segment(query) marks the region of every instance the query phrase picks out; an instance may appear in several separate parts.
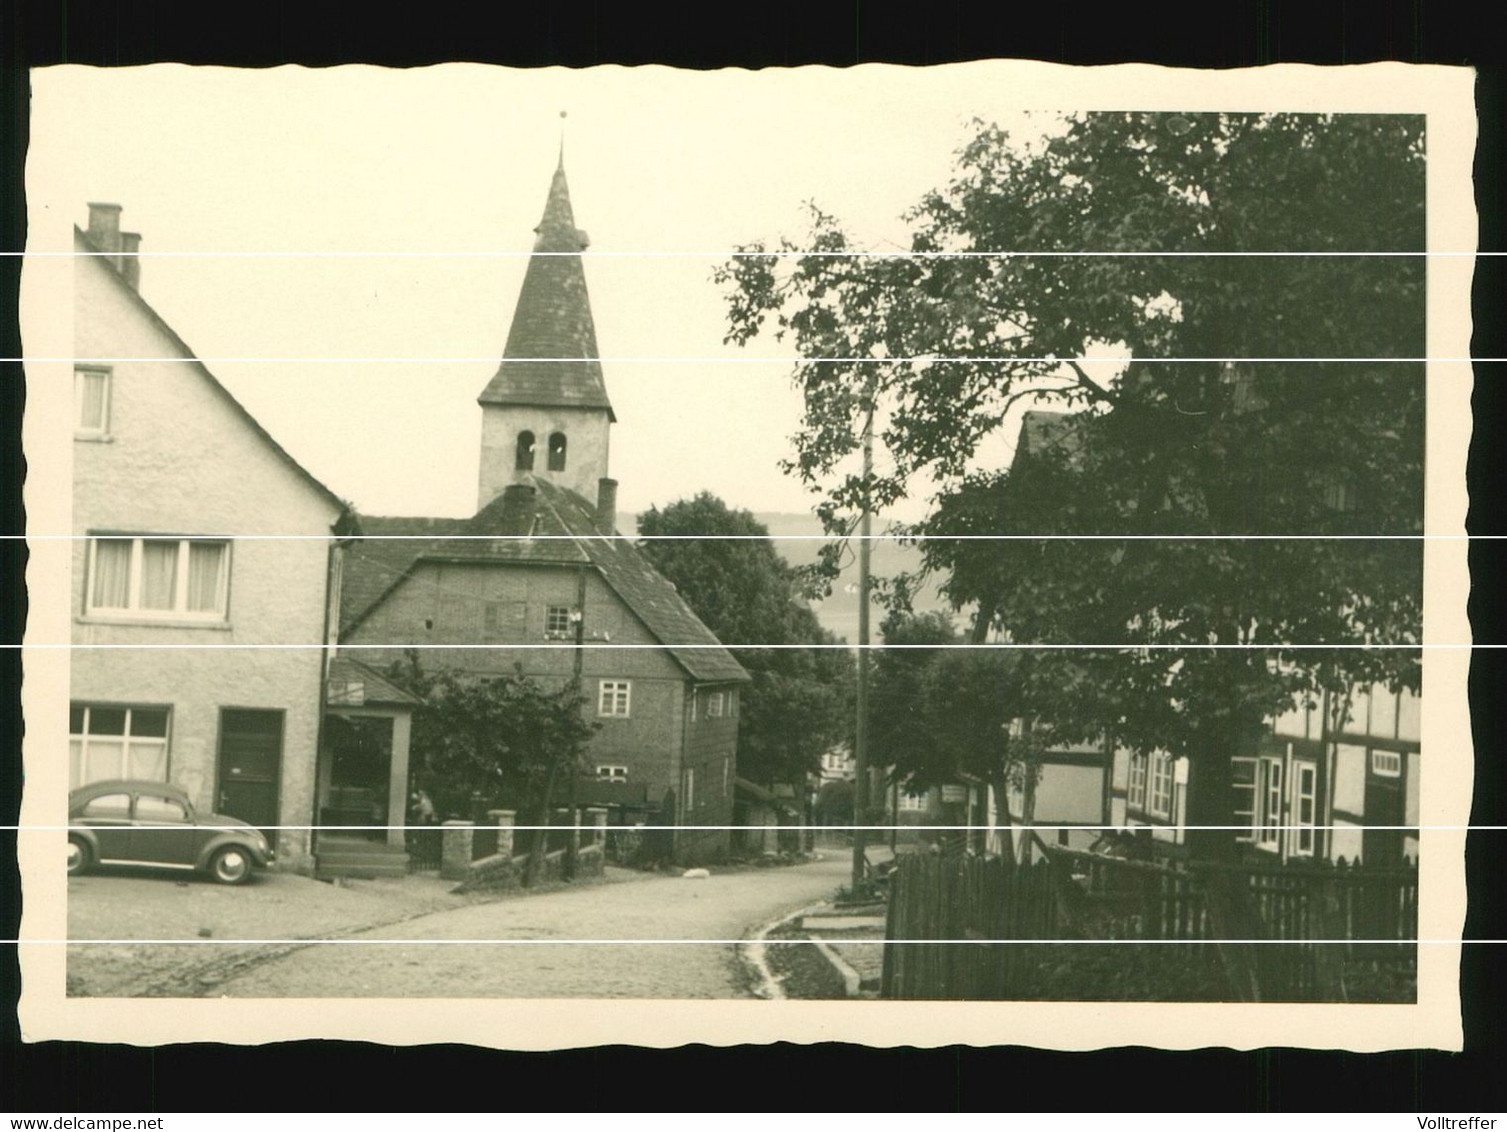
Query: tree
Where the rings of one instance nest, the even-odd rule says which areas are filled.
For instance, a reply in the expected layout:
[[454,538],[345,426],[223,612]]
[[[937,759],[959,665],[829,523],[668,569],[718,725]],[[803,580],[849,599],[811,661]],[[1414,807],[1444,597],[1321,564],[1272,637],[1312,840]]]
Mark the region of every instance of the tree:
[[1034,787],[1040,776],[1041,754],[1050,736],[1042,727],[1026,725],[1049,711],[1051,691],[1035,686],[1032,658],[1015,652],[950,649],[959,639],[950,619],[939,613],[912,614],[893,610],[882,625],[884,644],[906,647],[880,650],[875,672],[874,745],[876,759],[890,766],[893,781],[915,787],[940,786],[966,775],[988,782],[1002,823],[1012,825],[1011,791],[1020,789],[1024,799],[1023,820],[1029,826],[1034,813]]
[[[838,642],[797,594],[793,572],[776,551],[767,531],[748,511],[732,509],[714,495],[704,492],[639,515],[640,548],[718,638],[732,645],[830,645]],[[753,781],[803,784],[824,751],[848,735],[852,661],[845,650],[826,648],[739,648],[735,654],[753,678],[740,701],[738,774]],[[687,535],[742,536],[735,538],[664,538]]]
[[541,824],[538,813],[552,766],[566,774],[580,769],[589,740],[600,725],[583,717],[581,691],[571,682],[554,689],[524,675],[521,666],[511,675],[481,677],[449,669],[427,670],[420,666],[416,651],[410,650],[405,661],[391,666],[388,675],[424,697],[424,705],[415,712],[411,742],[415,784],[429,794],[441,813],[471,816],[479,807],[509,805],[535,817],[529,824]]
[[[942,485],[930,515],[915,527],[927,568],[944,573],[949,598],[977,610],[973,640],[1000,632],[1012,644],[1110,647],[1035,652],[1038,672],[1076,693],[1058,698],[1046,721],[1063,738],[1106,734],[1137,749],[1162,748],[1189,759],[1188,824],[1228,824],[1229,758],[1253,742],[1271,713],[1362,682],[1417,689],[1420,673],[1423,402],[1424,307],[1423,119],[1385,116],[1096,114],[1064,119],[1045,138],[1019,143],[984,123],[959,153],[956,176],[911,212],[913,258],[740,255],[718,273],[731,290],[729,340],[743,344],[769,326],[809,359],[886,359],[802,362],[797,373],[806,409],[790,469],[826,494],[820,512],[837,534],[867,495],[884,508],[928,476]],[[1015,471],[978,466],[979,445],[1030,405],[1069,412],[1068,441]],[[866,481],[846,470],[865,409],[879,403],[892,468]],[[841,253],[855,248],[835,219],[817,209],[802,249]],[[1234,850],[1232,830],[1191,835],[1197,853],[1219,856]],[[1160,255],[1165,252],[1380,253],[1375,255]],[[962,533],[1015,534],[1014,541],[959,541]],[[1131,361],[1109,368],[1090,359],[1105,352]]]

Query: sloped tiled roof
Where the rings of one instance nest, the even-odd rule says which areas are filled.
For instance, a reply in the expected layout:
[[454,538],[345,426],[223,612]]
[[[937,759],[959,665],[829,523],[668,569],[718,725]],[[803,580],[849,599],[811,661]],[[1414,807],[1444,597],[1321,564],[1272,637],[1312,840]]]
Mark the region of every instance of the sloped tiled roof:
[[[330,686],[362,684],[362,703],[370,704],[419,706],[424,703],[423,699],[390,681],[369,666],[349,658],[338,655],[330,659],[328,679]],[[327,695],[327,702],[333,705],[337,703],[337,699]]]
[[1073,414],[1038,410],[1030,410],[1023,415],[1017,446],[1017,453],[1021,455],[1042,455],[1050,451],[1057,451],[1070,458],[1082,447],[1083,437]]
[[[533,249],[537,253],[558,253],[530,257],[499,368],[478,399],[479,403],[605,409],[612,420],[616,419],[607,395],[580,252],[587,246],[586,236],[575,225],[562,161],[556,169]],[[581,358],[579,362],[532,360],[553,358]]]
[[[617,532],[598,528],[595,509],[580,496],[541,477],[528,476],[533,493],[510,488],[470,519],[361,517],[365,534],[409,537],[367,539],[349,551],[344,571],[341,618],[344,632],[351,632],[422,561],[592,566],[684,670],[699,682],[728,682],[749,680],[747,672],[699,619],[676,590],[627,539],[607,537]],[[529,534],[570,537],[528,538]]]

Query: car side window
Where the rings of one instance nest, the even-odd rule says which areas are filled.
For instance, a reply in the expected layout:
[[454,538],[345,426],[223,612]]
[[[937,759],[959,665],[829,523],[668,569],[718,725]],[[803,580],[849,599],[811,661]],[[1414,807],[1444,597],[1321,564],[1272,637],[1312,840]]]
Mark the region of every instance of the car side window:
[[184,822],[187,816],[184,806],[176,800],[153,795],[141,795],[137,797],[135,816],[138,820]]
[[126,794],[108,794],[98,796],[88,801],[82,811],[82,816],[93,818],[124,819],[129,818],[130,806],[130,797]]

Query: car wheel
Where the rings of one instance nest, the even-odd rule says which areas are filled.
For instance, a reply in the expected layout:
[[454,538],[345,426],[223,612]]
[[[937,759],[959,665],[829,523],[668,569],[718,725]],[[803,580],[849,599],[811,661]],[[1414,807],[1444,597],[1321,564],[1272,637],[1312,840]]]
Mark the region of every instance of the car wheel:
[[92,855],[89,846],[79,837],[70,837],[68,842],[67,859],[67,873],[71,876],[85,871],[91,863]]
[[254,863],[250,852],[242,846],[232,845],[221,849],[215,854],[210,863],[210,873],[217,882],[231,885],[244,883],[250,877]]

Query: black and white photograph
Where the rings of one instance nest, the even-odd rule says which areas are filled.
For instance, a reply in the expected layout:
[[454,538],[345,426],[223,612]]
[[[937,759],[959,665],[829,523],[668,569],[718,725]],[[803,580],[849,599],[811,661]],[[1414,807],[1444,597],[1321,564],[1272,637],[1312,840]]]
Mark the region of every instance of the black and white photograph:
[[35,241],[21,311],[35,374],[25,422],[31,544],[24,866],[29,971],[22,1021],[46,1035],[247,1041],[381,1029],[385,1040],[547,1045],[598,1001],[595,1036],[726,1034],[734,1042],[834,1032],[883,1041],[1006,1041],[1082,1048],[1108,1041],[1460,1048],[1458,972],[1472,753],[1465,699],[1464,453],[1470,437],[1471,126],[1468,72],[1386,65],[1284,83],[1263,74],[981,64],[942,68],[694,72],[669,70],[50,68],[35,74],[28,182]]

